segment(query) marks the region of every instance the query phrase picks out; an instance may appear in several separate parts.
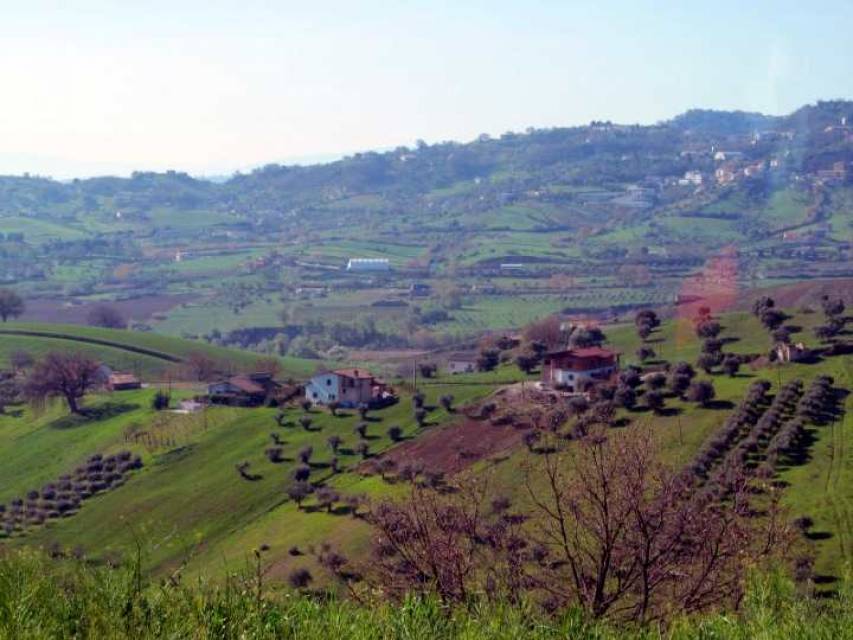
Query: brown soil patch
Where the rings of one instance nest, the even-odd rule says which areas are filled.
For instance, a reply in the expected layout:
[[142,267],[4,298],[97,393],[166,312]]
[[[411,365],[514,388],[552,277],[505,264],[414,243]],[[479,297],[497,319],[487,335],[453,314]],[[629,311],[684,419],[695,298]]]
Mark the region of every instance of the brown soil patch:
[[428,470],[451,474],[461,471],[479,460],[491,457],[507,451],[519,445],[522,441],[523,432],[510,426],[494,426],[487,420],[478,420],[465,418],[457,422],[431,430],[395,448],[387,455],[400,466],[407,464],[421,464]]
[[708,287],[698,289],[693,292],[698,299],[678,306],[677,314],[682,317],[694,317],[701,306],[709,306],[714,313],[735,310],[750,310],[754,301],[762,295],[768,295],[774,299],[776,306],[781,308],[796,309],[803,306],[809,306],[819,311],[822,296],[827,295],[834,298],[840,297],[848,303],[853,299],[853,278],[835,278],[837,279],[808,280],[770,287],[742,290]]

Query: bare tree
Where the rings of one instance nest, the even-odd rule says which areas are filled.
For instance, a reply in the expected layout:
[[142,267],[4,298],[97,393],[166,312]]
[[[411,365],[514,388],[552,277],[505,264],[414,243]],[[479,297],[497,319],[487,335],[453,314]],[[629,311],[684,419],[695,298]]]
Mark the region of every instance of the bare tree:
[[200,381],[210,381],[218,375],[218,365],[213,359],[201,352],[195,352],[186,357],[185,366],[193,379]]
[[86,356],[78,353],[50,352],[34,366],[24,386],[24,395],[35,404],[41,404],[49,398],[59,396],[64,398],[71,413],[83,414],[80,403],[85,394],[100,383],[99,364]]
[[365,573],[389,596],[398,600],[413,592],[434,593],[444,602],[464,602],[472,595],[483,592],[496,597],[500,594],[516,599],[520,596],[524,582],[524,563],[527,545],[519,530],[524,518],[507,512],[496,513],[489,508],[488,492],[483,482],[471,481],[456,487],[456,491],[447,494],[414,483],[408,500],[401,502],[386,501],[372,507],[365,518],[375,529],[374,552]]
[[684,476],[661,464],[651,430],[638,428],[615,437],[602,430],[594,430],[567,452],[547,456],[537,466],[544,478],[534,480],[531,469],[527,482],[529,493],[541,516],[534,537],[554,559],[552,571],[542,573],[540,585],[560,605],[579,604],[593,615],[647,621],[675,611],[690,613],[729,603],[736,606],[741,596],[748,562],[752,564],[780,549],[787,533],[779,518],[752,519],[745,482],[739,481],[726,502],[717,502],[710,492],[697,492]]

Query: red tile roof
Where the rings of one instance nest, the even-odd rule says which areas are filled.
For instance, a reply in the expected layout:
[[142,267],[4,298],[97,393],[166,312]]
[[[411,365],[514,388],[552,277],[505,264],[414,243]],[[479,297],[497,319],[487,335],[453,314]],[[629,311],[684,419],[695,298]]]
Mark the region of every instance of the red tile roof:
[[265,392],[263,387],[245,376],[236,376],[229,379],[228,383],[246,393],[253,394],[261,394]]
[[557,351],[546,354],[546,357],[560,357],[569,356],[577,358],[610,358],[619,355],[619,352],[600,347],[588,347],[584,348],[576,348]]
[[590,347],[586,348],[579,348],[570,350],[573,356],[581,358],[592,357],[613,357],[619,354],[618,352],[600,347]]
[[353,368],[348,368],[346,369],[340,369],[332,371],[335,374],[344,377],[356,379],[371,379],[375,377],[370,372],[363,369]]

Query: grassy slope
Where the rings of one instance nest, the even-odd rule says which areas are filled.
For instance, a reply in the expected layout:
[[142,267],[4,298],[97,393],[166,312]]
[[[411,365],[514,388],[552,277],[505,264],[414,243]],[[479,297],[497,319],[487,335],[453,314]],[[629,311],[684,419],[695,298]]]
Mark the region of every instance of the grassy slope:
[[[853,543],[850,532],[853,528],[853,418],[853,393],[846,398],[846,412],[842,423],[827,427],[813,428],[815,439],[810,458],[804,465],[782,470],[781,479],[790,483],[784,497],[793,517],[808,515],[816,521],[815,529],[830,535],[815,541],[817,556],[816,571],[838,576],[845,563],[853,563]],[[723,422],[729,413],[729,409],[700,407],[675,399],[667,399],[667,407],[677,409],[677,415],[656,417],[641,408],[623,414],[635,421],[653,424],[666,459],[674,465],[686,464],[699,448]],[[758,378],[766,378],[776,386],[797,378],[807,382],[822,373],[834,376],[838,387],[853,389],[853,360],[849,356],[831,358],[817,364],[789,364],[756,371],[745,368],[734,378],[719,374],[708,376],[700,374],[698,379],[710,379],[714,383],[718,400],[735,404],[742,398],[749,383]],[[666,323],[651,338],[651,346],[667,360],[695,362],[702,343],[695,337],[690,321],[677,319]],[[766,353],[771,343],[767,333],[753,316],[747,313],[732,313],[723,317],[724,336],[741,338],[725,346],[726,351],[738,353]],[[633,354],[639,343],[632,325],[607,329],[609,343],[623,353],[623,364],[637,362]],[[492,465],[480,465],[495,474],[497,484],[508,487],[517,486],[525,453],[519,452],[511,458]],[[820,314],[796,314],[788,323],[805,328],[796,338],[810,346],[818,346],[809,328],[823,321]]]
[[[366,537],[343,535],[361,523],[343,515],[297,513],[294,504],[285,501],[284,489],[296,463],[296,453],[304,446],[313,446],[313,482],[329,476],[328,464],[331,454],[325,442],[331,434],[338,434],[346,441],[338,456],[342,466],[354,468],[362,459],[351,451],[358,439],[352,432],[360,417],[351,413],[336,417],[313,411],[311,415],[318,430],[305,431],[299,427],[276,427],[273,409],[213,408],[206,416],[157,416],[163,423],[149,430],[164,442],[150,450],[137,446],[147,465],[123,487],[87,502],[79,514],[37,530],[18,541],[38,544],[59,543],[104,553],[126,551],[137,534],[148,544],[150,566],[162,569],[174,567],[193,550],[192,567],[214,572],[224,567],[223,561],[241,564],[247,552],[262,542],[271,543],[276,560],[285,560],[287,547],[341,537],[342,546],[352,552],[363,543]],[[137,407],[109,420],[64,429],[58,409],[39,417],[0,417],[0,455],[17,457],[15,464],[4,468],[0,480],[0,501],[7,500],[71,470],[92,453],[128,447],[122,432],[133,423],[149,425],[154,417],[149,407],[151,391],[112,394],[112,401],[122,400]],[[413,419],[410,401],[406,396],[400,403],[371,415],[368,437],[373,454],[391,445],[385,431],[393,424],[400,424],[409,438],[419,431]],[[387,488],[379,481],[345,472],[332,482],[346,492],[377,494]],[[436,405],[439,395],[452,392],[461,403],[486,393],[493,387],[481,385],[443,387],[438,385],[427,390],[428,401]],[[274,431],[284,440],[285,463],[273,464],[264,455]],[[243,461],[251,462],[251,471],[263,477],[253,482],[241,479],[234,466]],[[437,408],[429,420],[442,421],[448,416]],[[288,418],[295,420],[302,410],[290,409]],[[98,397],[92,405],[107,401]],[[42,457],[49,457],[49,464],[43,464]]]
[[[81,351],[93,356],[99,357],[109,364],[138,371],[145,376],[160,375],[175,363],[159,357],[122,350],[123,345],[161,353],[181,360],[199,352],[218,361],[227,362],[238,368],[250,367],[260,357],[253,353],[219,347],[204,343],[150,333],[71,325],[36,323],[9,322],[0,325],[0,362],[6,362],[10,354],[17,349],[24,349],[37,355],[54,349]],[[287,375],[302,376],[310,374],[316,368],[317,362],[295,358],[281,358],[283,370]],[[56,334],[56,338],[45,335],[35,336],[6,333],[15,331],[37,332],[41,334]],[[88,339],[109,342],[110,346],[84,342]],[[67,337],[80,337],[79,341]]]
[[[360,460],[345,450],[357,441],[352,431],[359,418],[353,415],[335,418],[323,413],[312,414],[319,431],[306,432],[297,427],[283,429],[274,425],[273,410],[213,409],[208,415],[206,429],[197,418],[171,418],[155,430],[175,442],[145,453],[146,467],[121,488],[87,503],[80,514],[35,532],[27,541],[45,543],[55,540],[70,546],[79,544],[88,549],[125,550],[132,539],[131,522],[150,544],[150,563],[166,569],[191,554],[190,570],[216,571],[242,563],[252,548],[269,543],[274,575],[306,560],[287,556],[287,548],[329,540],[346,551],[358,552],[367,542],[362,523],[349,517],[313,511],[300,511],[284,498],[283,490],[295,463],[292,459],[303,445],[314,446],[314,481],[326,476],[330,456],[325,440],[333,433],[341,435],[346,443],[338,459],[352,469]],[[140,407],[112,419],[70,429],[57,428],[57,413],[49,413],[23,428],[17,418],[0,418],[0,456],[21,458],[0,477],[0,487],[15,487],[1,494],[23,491],[64,469],[69,470],[88,453],[124,446],[121,433],[132,421],[147,425],[152,418],[145,391],[124,396]],[[851,489],[850,418],[841,425],[818,428],[812,458],[804,465],[784,471],[782,478],[792,483],[785,496],[794,516],[808,514],[816,520],[816,530],[831,532],[831,537],[817,542],[819,571],[838,574],[842,561],[850,557],[850,542],[841,528],[850,518]],[[680,411],[678,415],[657,418],[640,409],[628,415],[635,421],[653,421],[668,459],[677,465],[687,462],[702,443],[726,419],[726,408],[706,409],[669,399],[667,405]],[[740,399],[747,384],[759,376],[782,382],[798,377],[807,380],[822,372],[833,374],[840,385],[851,387],[850,358],[833,358],[819,365],[791,365],[762,372],[745,371],[736,377],[713,376],[719,400],[735,403]],[[495,373],[453,377],[451,386],[440,379],[424,387],[432,404],[444,393],[452,392],[460,403],[484,396],[497,385],[522,378],[513,367],[504,367]],[[700,343],[686,327],[675,321],[667,324],[653,338],[652,345],[669,360],[695,360]],[[725,316],[726,335],[742,338],[726,347],[731,351],[764,353],[770,341],[755,319],[746,313]],[[385,433],[389,425],[400,424],[409,437],[418,434],[407,396],[399,405],[377,412],[369,430],[373,452],[391,445]],[[375,479],[344,472],[331,481],[341,492],[374,495],[400,490]],[[519,487],[521,452],[506,460],[481,464],[477,468],[489,468],[506,487]],[[610,342],[623,351],[627,362],[638,343],[631,326],[609,329]],[[286,462],[275,466],[263,456],[273,430],[283,437]],[[233,466],[244,460],[252,462],[252,471],[264,476],[254,483],[240,479]],[[39,469],[40,451],[52,451],[50,469]],[[819,322],[817,315],[795,317],[791,322],[805,326]],[[437,422],[448,418],[438,409],[430,419]],[[289,418],[295,419],[302,411],[291,409]],[[807,330],[801,335],[808,343],[812,336]],[[852,397],[846,401],[849,415]]]

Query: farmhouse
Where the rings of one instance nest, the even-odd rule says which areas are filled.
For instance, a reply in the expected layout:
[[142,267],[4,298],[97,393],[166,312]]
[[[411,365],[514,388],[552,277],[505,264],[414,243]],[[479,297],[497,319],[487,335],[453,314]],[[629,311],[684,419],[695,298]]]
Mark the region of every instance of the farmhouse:
[[355,368],[350,368],[318,373],[305,385],[305,395],[306,399],[316,404],[327,404],[331,402],[336,402],[343,407],[356,407],[362,404],[370,406],[383,406],[396,400],[393,392],[384,381],[376,377],[367,370]]
[[469,373],[476,371],[478,355],[474,353],[453,353],[448,357],[447,364],[447,371],[451,374]]
[[211,403],[244,406],[256,406],[261,404],[279,389],[279,385],[272,379],[272,374],[266,373],[252,373],[230,377],[231,378],[208,385],[208,395]]
[[619,353],[599,347],[569,349],[550,353],[545,355],[542,368],[542,383],[572,392],[579,392],[584,391],[591,385],[601,381],[609,380],[619,369]]
[[134,375],[127,373],[109,373],[107,380],[107,388],[112,391],[117,391],[139,389],[141,388],[141,381]]
[[380,271],[390,271],[390,263],[388,259],[384,258],[352,258],[348,260],[347,271],[359,272]]

